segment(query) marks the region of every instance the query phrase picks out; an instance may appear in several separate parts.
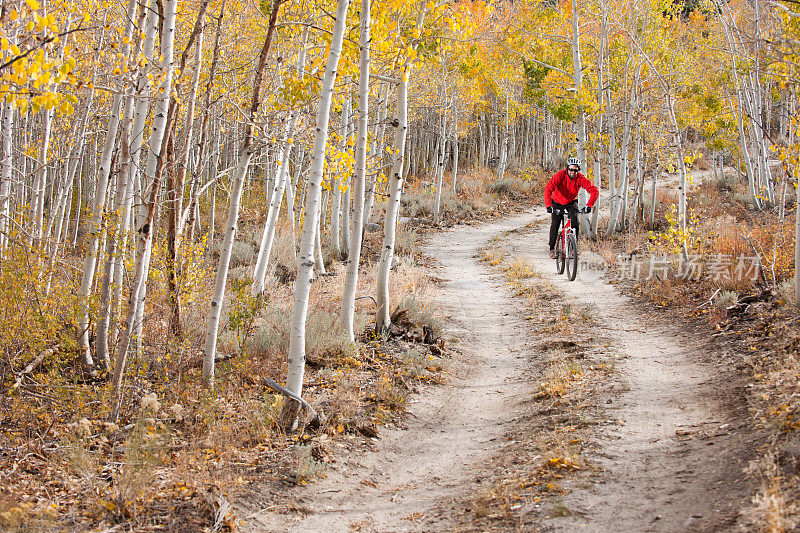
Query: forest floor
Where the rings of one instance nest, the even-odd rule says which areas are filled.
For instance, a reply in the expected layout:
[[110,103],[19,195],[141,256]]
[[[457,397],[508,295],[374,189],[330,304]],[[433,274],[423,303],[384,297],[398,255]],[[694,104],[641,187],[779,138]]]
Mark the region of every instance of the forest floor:
[[709,342],[709,334],[647,309],[625,296],[587,263],[575,283],[556,275],[546,247],[547,218],[541,206],[501,220],[477,226],[458,226],[431,236],[426,249],[438,287],[434,303],[447,318],[450,346],[445,383],[424,386],[408,407],[408,413],[398,427],[384,429],[376,439],[355,434],[335,455],[315,483],[290,488],[283,505],[263,507],[254,498],[234,502],[244,530],[335,531],[500,530],[622,530],[651,531],[744,529],[752,524],[744,513],[756,489],[744,470],[763,437],[750,426],[743,391],[746,384],[726,367],[724,354]]

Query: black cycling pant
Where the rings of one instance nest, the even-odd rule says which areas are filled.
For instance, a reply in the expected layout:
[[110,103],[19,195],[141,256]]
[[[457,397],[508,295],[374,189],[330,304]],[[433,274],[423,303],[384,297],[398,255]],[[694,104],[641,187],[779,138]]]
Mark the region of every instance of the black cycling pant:
[[553,211],[552,215],[549,240],[549,249],[553,251],[558,237],[561,223],[563,218],[563,214],[557,214],[556,211],[562,211],[566,209],[570,218],[572,226],[575,230],[576,237],[579,233],[578,206],[578,202],[577,199],[565,205],[559,204],[553,201],[552,204]]

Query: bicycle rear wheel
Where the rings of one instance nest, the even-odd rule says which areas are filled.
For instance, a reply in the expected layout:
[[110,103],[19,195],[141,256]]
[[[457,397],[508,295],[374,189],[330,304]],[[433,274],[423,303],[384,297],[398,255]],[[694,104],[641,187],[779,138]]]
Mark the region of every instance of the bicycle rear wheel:
[[567,238],[567,246],[565,259],[567,275],[569,281],[574,281],[577,275],[578,261],[578,256],[577,239],[575,233],[570,233]]
[[565,253],[563,240],[563,236],[559,234],[559,238],[555,248],[556,254],[556,262],[557,274],[562,274],[565,269]]

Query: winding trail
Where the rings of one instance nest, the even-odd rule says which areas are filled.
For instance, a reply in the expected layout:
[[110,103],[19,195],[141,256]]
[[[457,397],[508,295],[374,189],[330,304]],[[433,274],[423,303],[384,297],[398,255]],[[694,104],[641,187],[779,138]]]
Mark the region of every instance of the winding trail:
[[[458,338],[445,385],[425,387],[412,403],[405,428],[383,430],[375,446],[359,456],[352,454],[332,464],[325,479],[311,485],[300,499],[304,512],[288,516],[266,512],[250,515],[246,530],[317,531],[424,531],[452,529],[453,524],[463,524],[464,510],[451,505],[483,489],[481,482],[491,475],[492,459],[504,452],[504,434],[526,414],[524,402],[536,392],[526,373],[530,358],[540,357],[520,304],[512,298],[505,280],[476,257],[489,242],[546,215],[541,207],[479,227],[460,226],[433,236],[426,252],[438,261],[437,275],[445,281],[436,297],[448,318],[447,337]],[[536,269],[564,290],[567,300],[595,305],[603,333],[615,340],[611,348],[619,356],[617,369],[629,387],[610,406],[610,416],[617,420],[601,429],[598,452],[591,459],[603,468],[598,479],[569,488],[563,504],[571,511],[566,517],[546,519],[532,511],[522,513],[523,529],[607,531],[667,531],[721,529],[732,525],[747,486],[731,487],[725,480],[738,479],[743,465],[736,459],[742,437],[708,384],[715,371],[692,360],[693,339],[683,339],[673,326],[653,327],[614,288],[585,271],[583,280],[570,283],[555,275],[552,261],[546,257],[546,223],[535,229],[507,235],[503,243],[514,252],[531,258]]]

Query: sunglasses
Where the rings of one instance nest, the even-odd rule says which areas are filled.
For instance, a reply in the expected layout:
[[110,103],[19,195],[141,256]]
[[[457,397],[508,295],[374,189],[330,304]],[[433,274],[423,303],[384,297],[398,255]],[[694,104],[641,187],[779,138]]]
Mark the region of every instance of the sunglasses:
[[579,169],[571,168],[567,168],[567,172],[574,173],[580,172],[579,171]]

